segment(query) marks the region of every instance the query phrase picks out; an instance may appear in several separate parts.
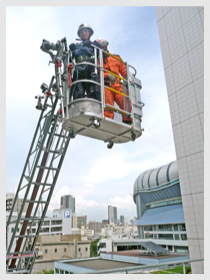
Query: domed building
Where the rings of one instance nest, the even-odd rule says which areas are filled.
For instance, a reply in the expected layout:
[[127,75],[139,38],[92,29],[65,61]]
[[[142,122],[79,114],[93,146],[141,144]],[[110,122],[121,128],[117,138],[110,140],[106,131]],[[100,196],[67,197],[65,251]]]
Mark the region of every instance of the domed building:
[[134,224],[138,229],[138,237],[141,239],[153,239],[154,242],[165,247],[171,251],[178,252],[188,252],[187,237],[186,233],[184,215],[181,195],[178,170],[176,161],[173,162],[155,169],[151,169],[144,172],[138,176],[134,184],[133,193],[133,197],[137,210],[137,218]]

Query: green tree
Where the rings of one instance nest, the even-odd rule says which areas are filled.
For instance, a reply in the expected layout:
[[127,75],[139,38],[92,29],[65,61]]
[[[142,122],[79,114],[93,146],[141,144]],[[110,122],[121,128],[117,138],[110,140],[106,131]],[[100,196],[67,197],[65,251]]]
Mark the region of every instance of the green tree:
[[97,255],[97,243],[98,243],[100,239],[96,239],[96,240],[91,242],[90,247],[90,257],[96,257]]
[[52,269],[48,270],[42,270],[41,272],[37,272],[34,274],[54,274],[54,270]]

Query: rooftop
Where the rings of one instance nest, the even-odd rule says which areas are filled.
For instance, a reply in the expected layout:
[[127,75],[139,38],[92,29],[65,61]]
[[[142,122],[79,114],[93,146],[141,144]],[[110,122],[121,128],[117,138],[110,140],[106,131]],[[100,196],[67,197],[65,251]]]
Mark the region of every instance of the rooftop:
[[145,258],[156,259],[164,259],[180,257],[184,256],[180,254],[179,255],[177,254],[171,254],[171,252],[168,256],[168,254],[155,256],[156,255],[151,255],[147,254],[142,251],[138,250],[140,251],[134,250],[125,250],[127,251],[122,251],[107,253],[102,253],[105,254],[120,255],[124,256],[137,257]]
[[94,259],[92,260],[88,259],[90,260],[78,261],[70,262],[66,262],[66,264],[68,264],[81,267],[86,268],[97,270],[111,269],[118,268],[128,267],[135,266],[139,266],[139,264],[133,264],[133,263],[116,261],[101,259]]

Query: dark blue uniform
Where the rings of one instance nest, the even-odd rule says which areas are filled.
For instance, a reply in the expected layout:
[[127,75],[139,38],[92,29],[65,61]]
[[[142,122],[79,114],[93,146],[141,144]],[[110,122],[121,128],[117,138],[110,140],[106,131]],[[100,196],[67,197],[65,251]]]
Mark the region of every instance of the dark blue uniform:
[[[80,82],[75,84],[72,89],[73,97],[74,100],[79,98],[83,98],[86,96],[85,93],[86,90],[87,95],[88,98],[93,98],[100,101],[100,90],[99,86],[93,83],[91,83],[91,80],[99,83],[99,75],[95,73],[95,67],[90,65],[82,64],[84,65],[80,65],[76,66],[73,77],[73,82],[77,80],[86,79],[90,80],[90,82]],[[91,46],[84,46],[82,41],[82,43],[76,45],[76,49],[75,50],[72,54],[72,58],[75,58],[77,63],[85,61],[92,63],[94,63],[94,59],[91,60],[91,56],[94,56],[94,48]],[[101,48],[100,44],[98,42],[94,41],[92,44],[100,48]]]

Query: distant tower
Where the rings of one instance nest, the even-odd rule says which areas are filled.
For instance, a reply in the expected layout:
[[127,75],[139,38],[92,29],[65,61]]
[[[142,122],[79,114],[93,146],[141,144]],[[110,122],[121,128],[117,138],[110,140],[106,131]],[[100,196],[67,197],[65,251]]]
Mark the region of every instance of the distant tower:
[[120,224],[124,225],[124,216],[120,216]]
[[69,209],[73,212],[71,213],[75,213],[75,198],[71,195],[64,195],[66,196],[62,196],[61,199],[60,208],[65,209]]
[[117,207],[109,206],[108,207],[108,218],[109,224],[117,224]]

